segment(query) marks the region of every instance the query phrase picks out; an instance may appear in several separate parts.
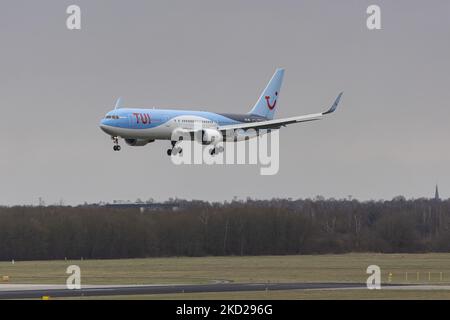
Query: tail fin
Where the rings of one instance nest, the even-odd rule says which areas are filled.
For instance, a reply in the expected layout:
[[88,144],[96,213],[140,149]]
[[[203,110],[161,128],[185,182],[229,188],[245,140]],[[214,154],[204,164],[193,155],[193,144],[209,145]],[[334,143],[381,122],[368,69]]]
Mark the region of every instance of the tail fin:
[[265,117],[268,119],[273,119],[276,109],[277,99],[279,98],[280,90],[283,79],[284,73],[284,69],[277,69],[257,102],[250,112],[250,114],[253,114]]

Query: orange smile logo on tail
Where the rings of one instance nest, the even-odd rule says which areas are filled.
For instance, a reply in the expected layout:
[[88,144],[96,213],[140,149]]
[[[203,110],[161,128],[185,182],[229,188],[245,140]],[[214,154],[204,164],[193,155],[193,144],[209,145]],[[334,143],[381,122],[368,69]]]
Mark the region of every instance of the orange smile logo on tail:
[[[267,103],[267,107],[271,110],[273,110],[275,107],[277,102],[277,98],[276,97],[273,103],[273,105],[271,105],[269,99],[270,101],[270,96],[265,96],[266,101]],[[275,96],[277,97],[278,93],[279,92],[275,92]]]

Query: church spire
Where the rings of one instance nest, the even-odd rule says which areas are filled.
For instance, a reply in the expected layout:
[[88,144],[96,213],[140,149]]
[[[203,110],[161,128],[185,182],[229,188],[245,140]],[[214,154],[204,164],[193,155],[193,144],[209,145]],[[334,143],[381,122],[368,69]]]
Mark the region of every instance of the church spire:
[[435,194],[434,200],[440,200],[439,192],[437,183],[436,185]]

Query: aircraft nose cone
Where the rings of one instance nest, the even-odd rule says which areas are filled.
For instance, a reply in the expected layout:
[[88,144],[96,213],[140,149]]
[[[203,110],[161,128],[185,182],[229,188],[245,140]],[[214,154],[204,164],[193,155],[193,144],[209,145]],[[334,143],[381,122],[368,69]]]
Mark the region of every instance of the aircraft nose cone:
[[109,131],[111,131],[109,126],[108,125],[106,120],[105,119],[101,120],[101,121],[99,126],[101,130],[108,134],[112,133]]

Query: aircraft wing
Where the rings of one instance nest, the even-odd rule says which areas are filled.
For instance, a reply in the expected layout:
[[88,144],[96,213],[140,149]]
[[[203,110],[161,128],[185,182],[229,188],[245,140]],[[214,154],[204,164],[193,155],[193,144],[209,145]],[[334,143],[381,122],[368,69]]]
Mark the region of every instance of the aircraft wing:
[[336,99],[332,106],[327,111],[320,113],[311,114],[300,116],[278,119],[249,123],[245,123],[233,125],[220,126],[218,129],[220,131],[224,131],[242,129],[244,130],[249,129],[277,129],[283,126],[295,123],[314,121],[322,119],[326,115],[334,112],[336,109],[343,94],[343,92],[341,92]]

